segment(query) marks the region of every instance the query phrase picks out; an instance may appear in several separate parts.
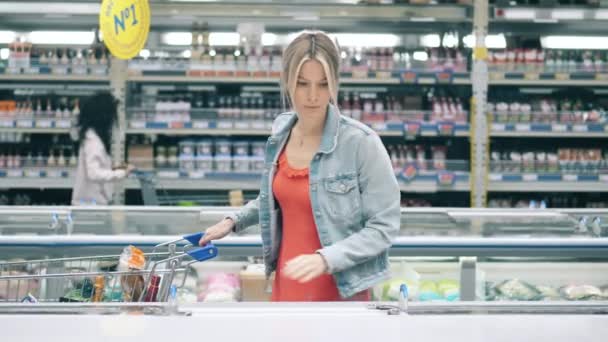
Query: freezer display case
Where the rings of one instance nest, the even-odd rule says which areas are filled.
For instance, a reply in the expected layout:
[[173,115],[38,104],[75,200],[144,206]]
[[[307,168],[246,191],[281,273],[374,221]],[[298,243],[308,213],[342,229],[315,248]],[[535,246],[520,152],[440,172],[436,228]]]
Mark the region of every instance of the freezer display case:
[[127,340],[138,337],[151,341],[165,341],[171,338],[214,338],[228,340],[281,341],[287,338],[296,341],[360,341],[374,339],[443,341],[448,336],[451,341],[537,341],[541,338],[560,342],[582,337],[586,341],[604,341],[608,333],[608,210],[509,210],[487,209],[402,209],[401,231],[390,251],[392,279],[373,288],[373,302],[305,303],[269,303],[269,282],[264,277],[258,226],[228,237],[203,250],[192,244],[197,239],[195,235],[225,216],[236,208],[102,207],[2,207],[0,212],[0,329],[7,340],[38,341],[41,333],[62,341],[80,340],[85,335],[90,341]]
[[[390,251],[393,279],[373,289],[373,300],[398,300],[400,284],[407,284],[409,301],[432,302],[486,301],[491,302],[516,301],[608,301],[608,210],[506,210],[502,209],[404,208],[402,212],[401,231]],[[0,207],[0,271],[0,301],[11,302],[21,301],[31,292],[32,297],[50,302],[58,301],[75,281],[64,281],[62,286],[56,279],[41,282],[40,274],[91,273],[89,282],[77,281],[76,286],[94,288],[95,276],[114,269],[127,246],[134,246],[146,254],[150,254],[149,260],[159,260],[156,245],[176,240],[173,253],[186,253],[187,240],[177,241],[185,235],[201,232],[235,209],[228,207],[202,207],[180,208],[158,207]],[[234,234],[215,242],[218,257],[197,264],[194,257],[178,267],[174,282],[184,285],[177,290],[178,300],[184,303],[250,301],[268,301],[269,283],[263,275],[259,229],[255,226],[238,235]],[[41,285],[55,283],[54,295],[41,298]],[[150,273],[142,275],[149,283]],[[5,279],[9,275],[22,278]],[[168,293],[168,285],[163,289]]]

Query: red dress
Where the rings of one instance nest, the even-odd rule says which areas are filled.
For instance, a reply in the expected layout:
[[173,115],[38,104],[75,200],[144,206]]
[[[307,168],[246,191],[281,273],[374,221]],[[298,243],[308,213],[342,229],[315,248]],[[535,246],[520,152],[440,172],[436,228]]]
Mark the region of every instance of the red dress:
[[[279,158],[277,172],[273,181],[273,193],[279,204],[282,214],[282,237],[272,294],[271,301],[339,301],[343,300],[340,296],[333,276],[324,274],[306,283],[301,283],[282,276],[282,269],[287,261],[304,254],[314,254],[321,246],[313,216],[309,192],[309,184],[308,169],[294,169],[288,165],[286,154],[283,150]],[[363,291],[347,300],[362,301],[369,301],[369,291]]]

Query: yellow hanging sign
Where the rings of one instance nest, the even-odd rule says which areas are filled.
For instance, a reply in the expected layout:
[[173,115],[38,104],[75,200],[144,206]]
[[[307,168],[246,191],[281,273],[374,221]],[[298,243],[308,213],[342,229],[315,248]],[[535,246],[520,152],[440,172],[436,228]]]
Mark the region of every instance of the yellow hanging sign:
[[99,18],[100,28],[103,35],[103,39],[105,44],[114,56],[121,59],[129,59],[135,57],[146,44],[150,26],[150,11],[148,0],[103,0],[101,7]]

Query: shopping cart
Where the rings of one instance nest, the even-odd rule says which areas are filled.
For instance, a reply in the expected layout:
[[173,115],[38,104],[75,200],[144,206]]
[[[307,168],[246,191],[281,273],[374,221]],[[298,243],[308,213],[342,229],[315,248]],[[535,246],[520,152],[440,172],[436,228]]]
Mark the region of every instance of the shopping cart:
[[[140,184],[142,196],[143,204],[147,206],[169,205],[178,206],[213,206],[230,204],[229,196],[216,194],[195,195],[179,194],[174,194],[170,193],[164,188],[159,186],[157,177],[154,172],[150,171],[137,170],[133,172]],[[241,191],[237,191],[243,200],[253,200],[256,196],[251,195],[243,196]]]
[[[146,259],[145,266],[140,270],[117,271],[119,255],[91,256],[83,257],[48,259],[0,263],[0,303],[35,302],[47,303],[54,302],[167,302],[170,298],[174,298],[178,289],[184,287],[191,264],[211,259],[217,256],[218,250],[212,243],[198,248],[198,242],[204,233],[195,233],[173,241],[165,242],[154,247],[150,253],[143,253]],[[173,284],[178,273],[183,275],[182,283]],[[178,247],[180,241],[184,242]]]

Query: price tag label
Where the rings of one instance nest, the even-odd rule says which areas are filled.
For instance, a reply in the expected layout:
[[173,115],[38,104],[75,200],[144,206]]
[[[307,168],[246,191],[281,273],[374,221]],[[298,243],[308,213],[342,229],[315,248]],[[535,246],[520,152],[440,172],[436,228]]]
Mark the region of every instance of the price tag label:
[[231,121],[219,121],[218,124],[218,128],[221,129],[233,129],[233,122]]
[[524,74],[524,79],[527,80],[539,80],[540,76],[539,73],[532,72],[528,72]]
[[176,179],[180,177],[179,171],[160,171],[156,173],[158,178]]
[[528,182],[533,182],[538,180],[538,175],[536,174],[524,174],[522,178],[524,182],[525,181]]
[[208,129],[209,127],[209,123],[208,121],[204,121],[200,120],[202,121],[194,121],[193,123],[193,127],[197,129]]
[[70,120],[57,120],[55,123],[56,127],[59,128],[69,128],[71,127],[71,123]]
[[403,83],[410,84],[414,84],[418,83],[418,74],[415,72],[409,71],[407,72],[401,73],[401,82]]
[[26,178],[40,178],[40,171],[36,170],[25,170],[24,174]]
[[489,175],[489,180],[492,181],[502,181],[502,174],[496,174],[494,173]]
[[201,179],[205,177],[205,172],[203,171],[191,171],[189,174],[189,178],[194,179]]
[[61,170],[56,170],[52,169],[47,171],[47,177],[50,178],[62,178],[62,174],[63,174]]
[[38,128],[51,128],[52,126],[52,122],[51,120],[44,119],[36,121],[35,126]]
[[376,78],[379,79],[389,79],[391,77],[391,73],[387,71],[380,71],[376,72]]
[[147,122],[138,120],[136,121],[131,121],[130,123],[130,127],[136,129],[145,129],[146,127],[146,123]]
[[583,124],[578,124],[573,126],[573,131],[576,132],[588,132],[588,126]]
[[387,127],[386,123],[376,122],[375,122],[371,125],[373,129],[380,132],[388,130],[387,129]]
[[33,120],[19,119],[21,120],[17,120],[17,127],[22,128],[33,128],[34,125]]
[[504,124],[503,124],[496,123],[492,124],[492,130],[498,132],[502,132],[506,130],[506,125]]
[[184,129],[185,127],[185,123],[183,122],[170,122],[168,126],[171,129]]
[[242,130],[250,129],[250,123],[246,121],[237,121],[235,124],[235,128],[238,129],[244,129]]
[[437,173],[437,181],[440,186],[453,186],[455,182],[456,177],[454,173],[449,171],[442,171]]
[[552,126],[552,130],[555,132],[566,132],[568,130],[568,126],[564,124],[553,124]]
[[529,132],[531,127],[530,124],[516,124],[515,129],[517,130],[515,131],[520,131]]
[[9,177],[18,178],[23,177],[23,171],[19,169],[12,169],[7,171],[7,176]]
[[599,180],[602,182],[608,182],[608,174],[604,174],[599,176]]
[[490,80],[504,80],[505,78],[505,73],[501,72],[491,72],[489,75]]
[[556,73],[555,75],[555,79],[558,80],[570,80],[570,74],[568,73]]
[[578,176],[573,174],[566,174],[562,176],[562,179],[565,181],[575,182],[578,181]]
[[368,71],[365,69],[354,69],[356,70],[352,70],[352,77],[354,78],[363,79],[368,77]]

